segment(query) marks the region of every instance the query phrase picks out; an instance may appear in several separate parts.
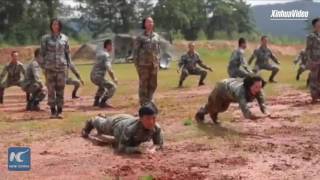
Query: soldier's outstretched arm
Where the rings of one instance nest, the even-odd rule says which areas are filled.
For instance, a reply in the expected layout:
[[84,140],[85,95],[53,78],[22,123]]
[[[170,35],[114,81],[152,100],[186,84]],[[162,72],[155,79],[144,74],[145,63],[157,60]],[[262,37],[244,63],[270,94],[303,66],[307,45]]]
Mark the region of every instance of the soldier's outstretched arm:
[[270,56],[273,61],[277,64],[281,64],[280,63],[276,57],[275,57],[271,51],[270,52],[271,55]]
[[111,70],[113,69],[109,69],[107,70],[109,75],[113,81],[114,83],[118,84],[118,81],[114,74],[115,73]]
[[118,151],[118,152],[122,153],[133,154],[142,153],[142,152],[138,146],[129,146],[129,143],[132,137],[131,138],[131,133],[127,130],[129,129],[125,129],[122,133],[119,140],[117,149]]
[[83,80],[82,80],[79,72],[72,61],[70,61],[70,63],[69,67],[73,74],[75,75],[78,80],[80,80],[81,84],[84,84]]
[[72,63],[70,62],[72,61],[71,56],[70,47],[68,42],[67,40],[65,47],[65,55],[67,62],[68,67],[71,66]]
[[163,145],[163,136],[162,131],[160,127],[157,127],[155,134],[154,134],[152,139],[153,141],[153,143],[156,147],[156,149],[162,149]]
[[256,99],[257,99],[261,112],[265,114],[267,113],[267,109],[265,103],[264,93],[262,92],[260,92]]
[[133,61],[135,65],[137,65],[139,56],[139,52],[141,47],[141,43],[139,37],[138,37],[134,40],[133,55]]
[[199,60],[198,62],[199,66],[210,71],[213,71],[212,68],[204,64],[203,64],[202,60]]
[[242,95],[239,99],[239,106],[245,118],[250,119],[255,119],[258,118],[254,115],[253,115],[248,106],[248,103],[245,97],[245,95]]

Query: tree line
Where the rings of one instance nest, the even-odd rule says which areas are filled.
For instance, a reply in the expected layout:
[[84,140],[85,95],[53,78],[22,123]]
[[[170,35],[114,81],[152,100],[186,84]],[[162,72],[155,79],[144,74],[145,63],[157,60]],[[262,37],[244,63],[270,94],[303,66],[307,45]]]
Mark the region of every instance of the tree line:
[[185,39],[190,40],[194,40],[198,39],[200,34],[205,35],[207,39],[214,39],[219,32],[225,32],[226,36],[231,36],[235,33],[251,33],[255,31],[255,27],[251,15],[250,6],[246,4],[244,0],[139,0],[73,0],[74,7],[66,4],[61,0],[0,0],[0,44],[19,45],[34,44],[38,44],[41,36],[49,31],[49,25],[50,19],[57,17],[63,20],[64,24],[64,32],[72,39],[76,41],[84,41],[96,37],[100,34],[107,32],[122,33],[127,33],[133,30],[141,29],[141,22],[143,18],[150,15],[154,18],[157,30],[173,34],[180,34]]

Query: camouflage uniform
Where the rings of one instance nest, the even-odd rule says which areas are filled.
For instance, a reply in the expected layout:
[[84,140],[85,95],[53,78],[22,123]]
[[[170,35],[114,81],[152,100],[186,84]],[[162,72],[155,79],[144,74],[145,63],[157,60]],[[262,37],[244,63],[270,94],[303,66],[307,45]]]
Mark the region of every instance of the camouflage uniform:
[[[17,86],[21,87],[22,80],[21,73],[24,77],[25,75],[25,70],[22,63],[18,61],[17,63],[10,63],[4,66],[4,67],[1,74],[0,75],[0,104],[4,103],[3,102],[4,90],[12,86]],[[3,80],[5,77],[6,76],[7,76],[5,81],[3,83]]]
[[95,117],[88,121],[85,128],[88,134],[93,128],[97,130],[98,134],[102,134],[107,135],[114,136],[115,142],[116,147],[119,152],[130,153],[135,153],[139,152],[138,146],[142,143],[149,141],[152,139],[154,144],[162,147],[163,143],[163,138],[161,128],[157,123],[153,130],[149,130],[144,128],[142,124],[139,120],[139,118],[126,114],[118,114],[120,115],[108,116],[103,117],[99,116]]
[[[64,91],[66,80],[66,72],[67,68],[71,61],[70,54],[70,50],[68,42],[68,37],[61,33],[58,35],[48,34],[43,36],[41,42],[41,55],[43,59],[43,64],[45,71],[46,83],[48,91],[48,104],[51,108],[52,111],[57,107],[57,111],[61,111],[64,103]],[[60,113],[62,112],[57,112]]]
[[44,89],[44,87],[40,79],[41,70],[40,66],[36,60],[34,60],[27,66],[26,70],[26,74],[25,79],[22,83],[23,90],[27,92],[25,93],[31,94],[31,96],[29,100],[28,99],[27,110],[35,110],[39,108],[38,106],[41,100],[42,101],[45,97],[46,93]]
[[149,102],[152,102],[154,93],[157,87],[157,77],[159,68],[160,58],[160,36],[156,33],[153,32],[152,34],[148,35],[145,32],[136,38],[133,59],[138,73],[139,79],[139,97],[140,105],[143,105]]
[[[80,81],[81,79],[80,74],[73,63],[71,61],[68,67],[68,69],[66,73],[66,85],[73,85],[74,87],[72,94],[72,98],[77,98],[76,94],[80,86]],[[74,79],[69,76],[69,70],[71,70],[71,72],[75,75],[77,79]]]
[[244,78],[248,76],[253,73],[248,66],[246,61],[244,57],[244,50],[243,50],[239,48],[238,49],[233,51],[229,62],[228,69],[228,73],[230,78],[235,78],[239,77],[240,78]]
[[95,65],[93,66],[90,77],[91,77],[91,81],[96,85],[98,86],[98,89],[96,93],[96,97],[95,98],[97,102],[101,102],[99,103],[102,104],[113,96],[116,90],[116,85],[112,82],[106,79],[105,78],[106,72],[111,69],[111,58],[108,52],[102,52],[97,54],[97,61]]
[[273,64],[270,64],[269,61],[270,57],[272,61],[273,61],[277,64],[279,64],[279,63],[276,57],[274,56],[269,48],[262,46],[260,46],[260,48],[254,50],[253,54],[252,55],[249,60],[249,65],[251,64],[254,58],[256,58],[255,66],[253,70],[256,74],[257,73],[261,70],[265,70],[272,71],[272,73],[269,79],[269,81],[273,81],[274,79],[274,78],[279,71],[279,67]]
[[[307,67],[307,60],[306,53],[303,49],[299,54],[297,58],[296,59],[295,61],[294,59],[294,64],[299,64],[299,67],[297,71],[296,80],[299,80],[300,79],[300,75],[307,70],[308,70]],[[307,83],[307,87],[309,82],[309,78],[308,76]]]
[[241,110],[245,118],[251,119],[253,115],[249,108],[248,103],[254,101],[252,100],[257,99],[261,110],[264,114],[266,111],[266,107],[264,103],[264,98],[263,91],[255,96],[253,96],[246,92],[243,85],[243,80],[239,79],[230,78],[217,83],[214,89],[209,96],[207,104],[198,111],[196,117],[204,117],[200,120],[203,120],[205,115],[209,113],[209,114],[213,121],[216,121],[218,113],[226,111],[232,102],[238,102]]
[[309,34],[307,38],[306,50],[307,62],[308,70],[309,68],[311,72],[310,75],[310,81],[309,86],[311,94],[313,101],[315,101],[320,98],[320,33],[314,32],[310,34]]
[[179,68],[182,68],[181,74],[179,82],[179,86],[181,87],[183,83],[183,82],[187,77],[189,74],[192,75],[198,75],[200,76],[199,85],[202,85],[205,78],[206,78],[207,74],[207,72],[206,71],[201,69],[198,66],[197,68],[197,64],[202,67],[206,69],[208,69],[208,67],[203,64],[200,58],[198,53],[191,53],[189,52],[187,53],[181,57],[179,64],[178,63]]

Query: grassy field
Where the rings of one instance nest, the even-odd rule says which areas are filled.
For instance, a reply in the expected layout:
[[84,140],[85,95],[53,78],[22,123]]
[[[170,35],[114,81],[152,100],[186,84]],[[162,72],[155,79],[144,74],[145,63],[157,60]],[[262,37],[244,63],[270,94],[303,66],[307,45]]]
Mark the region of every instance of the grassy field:
[[[54,134],[67,134],[79,131],[83,124],[83,121],[90,117],[88,114],[76,112],[66,112],[65,115],[67,120],[52,123],[52,121],[21,121],[13,123],[5,121],[5,118],[0,118],[4,121],[0,121],[0,132],[7,132],[13,129],[18,132],[30,133],[27,139],[24,139],[24,142],[45,138],[43,136],[36,136],[32,135],[32,132],[43,132],[46,138],[50,137]],[[115,106],[123,100],[123,97],[133,96],[137,94],[138,79],[136,71],[133,64],[114,64],[113,68],[119,83],[117,91],[113,99],[113,103]],[[231,51],[227,50],[212,52],[206,49],[198,49],[199,53],[205,64],[206,64],[213,68],[213,72],[209,72],[205,83],[213,88],[216,82],[227,77],[227,71],[226,69]],[[276,89],[280,89],[282,85],[287,85],[297,89],[306,90],[305,85],[306,73],[304,74],[299,82],[295,81],[296,67],[294,67],[292,61],[294,57],[279,57],[281,64],[281,68],[280,72],[276,78],[279,82],[278,84],[268,84],[266,87],[266,92],[267,96],[273,96],[277,93]],[[177,90],[179,75],[176,70],[176,60],[171,64],[171,68],[167,70],[161,70],[159,74],[157,93],[164,93],[173,90]],[[96,88],[90,81],[90,73],[92,65],[86,64],[77,65],[77,68],[81,71],[81,76],[85,82],[85,86],[81,87],[80,94],[82,96],[91,96],[93,99]],[[161,100],[157,101],[158,105],[163,111],[163,115],[173,107],[176,107],[180,103],[173,99],[166,98]],[[184,84],[185,90],[197,86],[198,77],[193,76],[189,76]],[[182,117],[183,124],[192,126],[193,111],[186,111]],[[139,106],[137,100],[129,97],[126,102],[127,106],[135,107]],[[202,136],[203,132],[199,133],[195,128],[191,128],[187,136],[190,137],[196,134]],[[262,76],[267,79],[271,72],[262,72]],[[185,138],[187,134],[178,134],[176,139]],[[204,102],[207,97],[199,97],[197,102]],[[73,87],[67,86],[68,96]],[[223,117],[226,119],[232,118],[227,114]],[[11,143],[15,144],[21,142],[18,139],[18,142],[12,141]],[[206,132],[206,128],[202,130]]]

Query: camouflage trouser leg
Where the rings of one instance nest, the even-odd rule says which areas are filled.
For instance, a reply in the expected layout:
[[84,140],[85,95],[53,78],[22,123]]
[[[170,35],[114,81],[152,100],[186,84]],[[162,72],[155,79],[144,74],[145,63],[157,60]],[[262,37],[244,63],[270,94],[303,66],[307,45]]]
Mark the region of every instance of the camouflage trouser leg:
[[320,98],[320,65],[318,64],[316,65],[312,65],[310,69],[310,80],[309,85],[311,96],[313,100],[316,100]]
[[189,70],[189,74],[192,75],[196,75],[200,76],[199,83],[199,84],[203,83],[203,82],[205,79],[207,75],[207,72],[206,71],[199,68],[197,68]]
[[66,83],[66,85],[73,85],[74,87],[73,91],[77,91],[79,89],[80,85],[80,81],[78,80],[73,79],[71,78],[67,78]]
[[45,98],[46,94],[46,93],[41,84],[37,82],[33,82],[35,83],[32,83],[28,85],[24,88],[24,91],[29,94],[31,94],[31,99],[30,97],[29,101],[34,102],[39,102],[43,100]]
[[306,72],[306,68],[300,66],[297,71],[296,81],[297,80],[299,80],[301,75],[305,70]]
[[94,128],[95,129],[97,130],[98,134],[114,135],[112,133],[113,122],[112,119],[106,118],[108,117],[97,116],[93,118],[89,121],[91,121]]
[[231,102],[226,98],[222,96],[224,95],[221,94],[224,94],[226,90],[223,85],[222,83],[217,83],[216,87],[213,90],[209,96],[207,104],[198,111],[204,115],[209,113],[211,119],[215,121],[217,119],[218,113],[223,112],[227,110]]
[[274,80],[275,75],[276,76],[280,69],[278,66],[270,64],[265,64],[263,65],[257,65],[255,68],[255,72],[257,73],[261,70],[263,70],[272,71],[271,76],[270,74],[269,80]]
[[140,104],[141,106],[150,102],[152,102],[154,93],[157,87],[157,81],[158,67],[150,66],[138,66],[137,69],[139,77],[139,98]]
[[185,79],[188,77],[189,73],[187,69],[182,69],[179,82],[179,86],[182,86]]
[[113,96],[116,90],[116,85],[110,81],[107,80],[103,78],[99,79],[92,80],[93,83],[98,86],[98,89],[96,93],[96,97],[104,98],[109,99]]
[[45,78],[46,76],[46,83],[48,91],[48,105],[51,107],[55,107],[55,106],[59,107],[63,107],[64,101],[64,91],[66,79],[66,72],[64,71],[59,72],[51,71],[47,70],[46,73]]
[[6,89],[12,86],[17,86],[21,88],[22,88],[22,84],[21,81],[16,82],[12,82],[5,80],[7,81],[5,81],[2,83],[0,83],[0,104],[3,103],[4,92],[5,90]]

